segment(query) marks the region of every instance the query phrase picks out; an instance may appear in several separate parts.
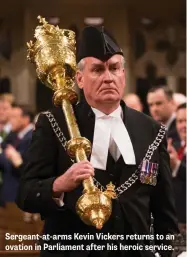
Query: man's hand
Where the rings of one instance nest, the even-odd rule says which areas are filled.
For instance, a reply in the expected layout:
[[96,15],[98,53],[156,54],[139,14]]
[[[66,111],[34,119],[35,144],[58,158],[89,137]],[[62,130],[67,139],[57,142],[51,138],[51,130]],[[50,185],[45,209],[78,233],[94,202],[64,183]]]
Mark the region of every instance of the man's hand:
[[178,159],[178,155],[176,150],[175,149],[172,144],[172,140],[170,137],[168,140],[168,150],[170,157],[170,165],[173,171],[176,167],[177,167],[178,163],[180,160]]
[[5,151],[5,155],[7,159],[9,159],[16,168],[20,166],[23,162],[22,158],[20,154],[13,146],[9,145],[8,145],[5,150],[4,153]]
[[90,162],[88,161],[81,161],[81,162],[73,164],[66,172],[55,180],[53,184],[53,196],[55,197],[59,197],[63,192],[67,192],[71,191],[77,187],[84,179],[88,179],[90,176],[94,176],[94,169]]

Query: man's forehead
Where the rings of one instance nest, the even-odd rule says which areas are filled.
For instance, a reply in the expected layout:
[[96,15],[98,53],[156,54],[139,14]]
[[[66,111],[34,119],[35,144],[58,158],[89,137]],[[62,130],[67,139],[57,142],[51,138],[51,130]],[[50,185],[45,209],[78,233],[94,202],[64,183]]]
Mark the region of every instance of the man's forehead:
[[121,62],[121,60],[122,56],[117,54],[115,55],[114,55],[107,60],[105,61],[103,61],[94,57],[86,57],[85,59],[88,64],[95,65],[100,65],[111,64]]
[[14,107],[12,110],[13,113],[20,114],[22,113],[22,109],[18,107]]
[[150,94],[153,98],[156,97],[162,97],[167,98],[165,93],[163,89],[159,89],[157,90],[153,91],[155,92],[150,92]]
[[7,101],[3,99],[1,99],[0,102],[0,104],[7,107],[7,106],[10,107],[11,107],[11,104]]
[[182,112],[182,114],[186,112],[186,108],[180,108],[180,109],[176,111],[177,116],[180,112],[180,115]]

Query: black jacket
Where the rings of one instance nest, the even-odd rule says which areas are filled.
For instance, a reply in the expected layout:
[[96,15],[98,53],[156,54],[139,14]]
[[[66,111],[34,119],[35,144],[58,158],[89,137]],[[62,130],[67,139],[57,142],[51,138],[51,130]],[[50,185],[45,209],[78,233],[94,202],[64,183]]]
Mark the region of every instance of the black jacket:
[[[3,151],[0,155],[0,169],[2,169],[3,179],[3,183],[0,196],[1,197],[4,204],[8,202],[14,202],[16,197],[18,185],[19,183],[19,178],[21,175],[22,170],[21,167],[14,167],[11,162],[6,157]],[[22,139],[18,140],[17,135],[16,133],[12,132],[8,135],[2,145],[3,150],[10,144],[20,153],[24,163],[24,161],[26,157],[26,153],[30,144],[32,136],[32,130],[29,130],[24,136]]]
[[[64,173],[72,164],[71,160],[55,135],[45,114],[41,114],[37,122],[29,152],[29,156],[23,177],[22,177],[17,198],[17,204],[22,210],[30,212],[39,212],[45,221],[44,229],[44,233],[51,234],[72,234],[76,232],[82,233],[93,233],[98,232],[95,228],[85,225],[76,214],[75,209],[75,204],[82,193],[82,186],[81,186],[69,193],[65,193],[64,201],[66,205],[59,207],[52,198],[52,186],[55,178]],[[109,232],[113,234],[149,234],[150,224],[150,213],[153,212],[154,220],[155,233],[167,235],[165,234],[178,232],[176,220],[175,216],[174,201],[168,155],[166,148],[166,138],[164,140],[154,154],[151,161],[159,163],[159,167],[158,181],[155,187],[150,185],[142,184],[139,180],[121,195],[121,197],[113,202],[113,210],[111,218],[104,226],[101,232],[105,233]],[[123,183],[130,177],[144,157],[149,145],[154,141],[160,126],[149,117],[128,107],[123,103],[121,103],[125,125],[127,129],[131,139],[135,153],[136,161],[136,165],[126,165],[123,160],[122,157],[115,163],[109,154],[106,171],[95,170],[96,178],[104,187],[111,180],[117,186]],[[94,114],[89,106],[85,103],[79,103],[74,109],[81,135],[87,138],[92,142],[93,138],[95,119]],[[67,139],[70,140],[63,112],[60,108],[54,108],[52,112]],[[154,255],[149,251],[135,252],[121,252],[121,256],[135,256],[150,257]],[[80,253],[74,251],[62,254],[59,256],[82,256],[88,256],[89,252]],[[52,253],[44,251],[41,256],[58,256],[58,253]],[[110,256],[104,251],[96,254],[96,256]],[[136,244],[136,241],[126,242],[125,240],[124,244],[129,243]],[[171,256],[171,253],[165,252],[164,256]],[[77,244],[78,242],[72,240],[70,244]],[[168,241],[164,241],[163,244],[168,244]]]
[[168,130],[167,134],[168,138],[172,138],[172,140],[174,144],[178,144],[180,141],[180,140],[176,127],[176,119],[174,119],[170,125],[168,129]]
[[[178,221],[180,223],[186,223],[186,155],[184,152],[184,155],[181,161],[179,168],[178,168],[176,177],[173,178],[173,182],[175,197],[176,208]],[[175,149],[178,151],[181,145],[182,144],[176,145],[178,144],[174,144]]]

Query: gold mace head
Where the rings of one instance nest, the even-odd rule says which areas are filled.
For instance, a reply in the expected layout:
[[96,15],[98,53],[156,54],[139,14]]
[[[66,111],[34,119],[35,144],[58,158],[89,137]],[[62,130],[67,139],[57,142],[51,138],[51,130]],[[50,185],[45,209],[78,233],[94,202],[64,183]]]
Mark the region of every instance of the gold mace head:
[[116,199],[115,187],[112,183],[111,181],[106,187],[106,190],[103,192],[98,189],[97,189],[93,191],[88,188],[85,189],[86,193],[81,196],[78,200],[76,204],[76,208],[77,212],[82,220],[85,224],[95,226],[98,230],[102,229],[103,226],[108,220],[111,215],[112,211],[112,199]]
[[97,190],[93,192],[88,192],[82,195],[78,200],[76,204],[76,210],[81,219],[85,224],[93,226],[100,230],[103,226],[108,220],[112,212],[112,205],[111,198],[106,195],[102,192],[98,190]]
[[[76,50],[75,43],[76,45],[75,37],[75,33],[70,30],[61,29],[57,26],[51,25],[43,18],[39,15],[38,18],[40,25],[36,26],[34,37],[34,41],[27,42],[27,59],[31,62],[35,64],[38,77],[41,81],[49,87],[56,91],[58,89],[63,86],[67,88],[72,87],[75,75],[76,69]],[[57,79],[61,79],[61,83],[58,83]],[[64,84],[62,80],[62,79],[64,79]]]

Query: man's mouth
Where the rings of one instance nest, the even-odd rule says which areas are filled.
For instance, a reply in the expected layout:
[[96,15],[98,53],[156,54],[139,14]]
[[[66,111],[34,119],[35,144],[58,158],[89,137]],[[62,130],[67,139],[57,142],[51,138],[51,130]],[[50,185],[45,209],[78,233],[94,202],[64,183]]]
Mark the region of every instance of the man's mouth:
[[101,89],[100,92],[105,91],[116,91],[116,89],[112,88],[103,88],[105,89]]

